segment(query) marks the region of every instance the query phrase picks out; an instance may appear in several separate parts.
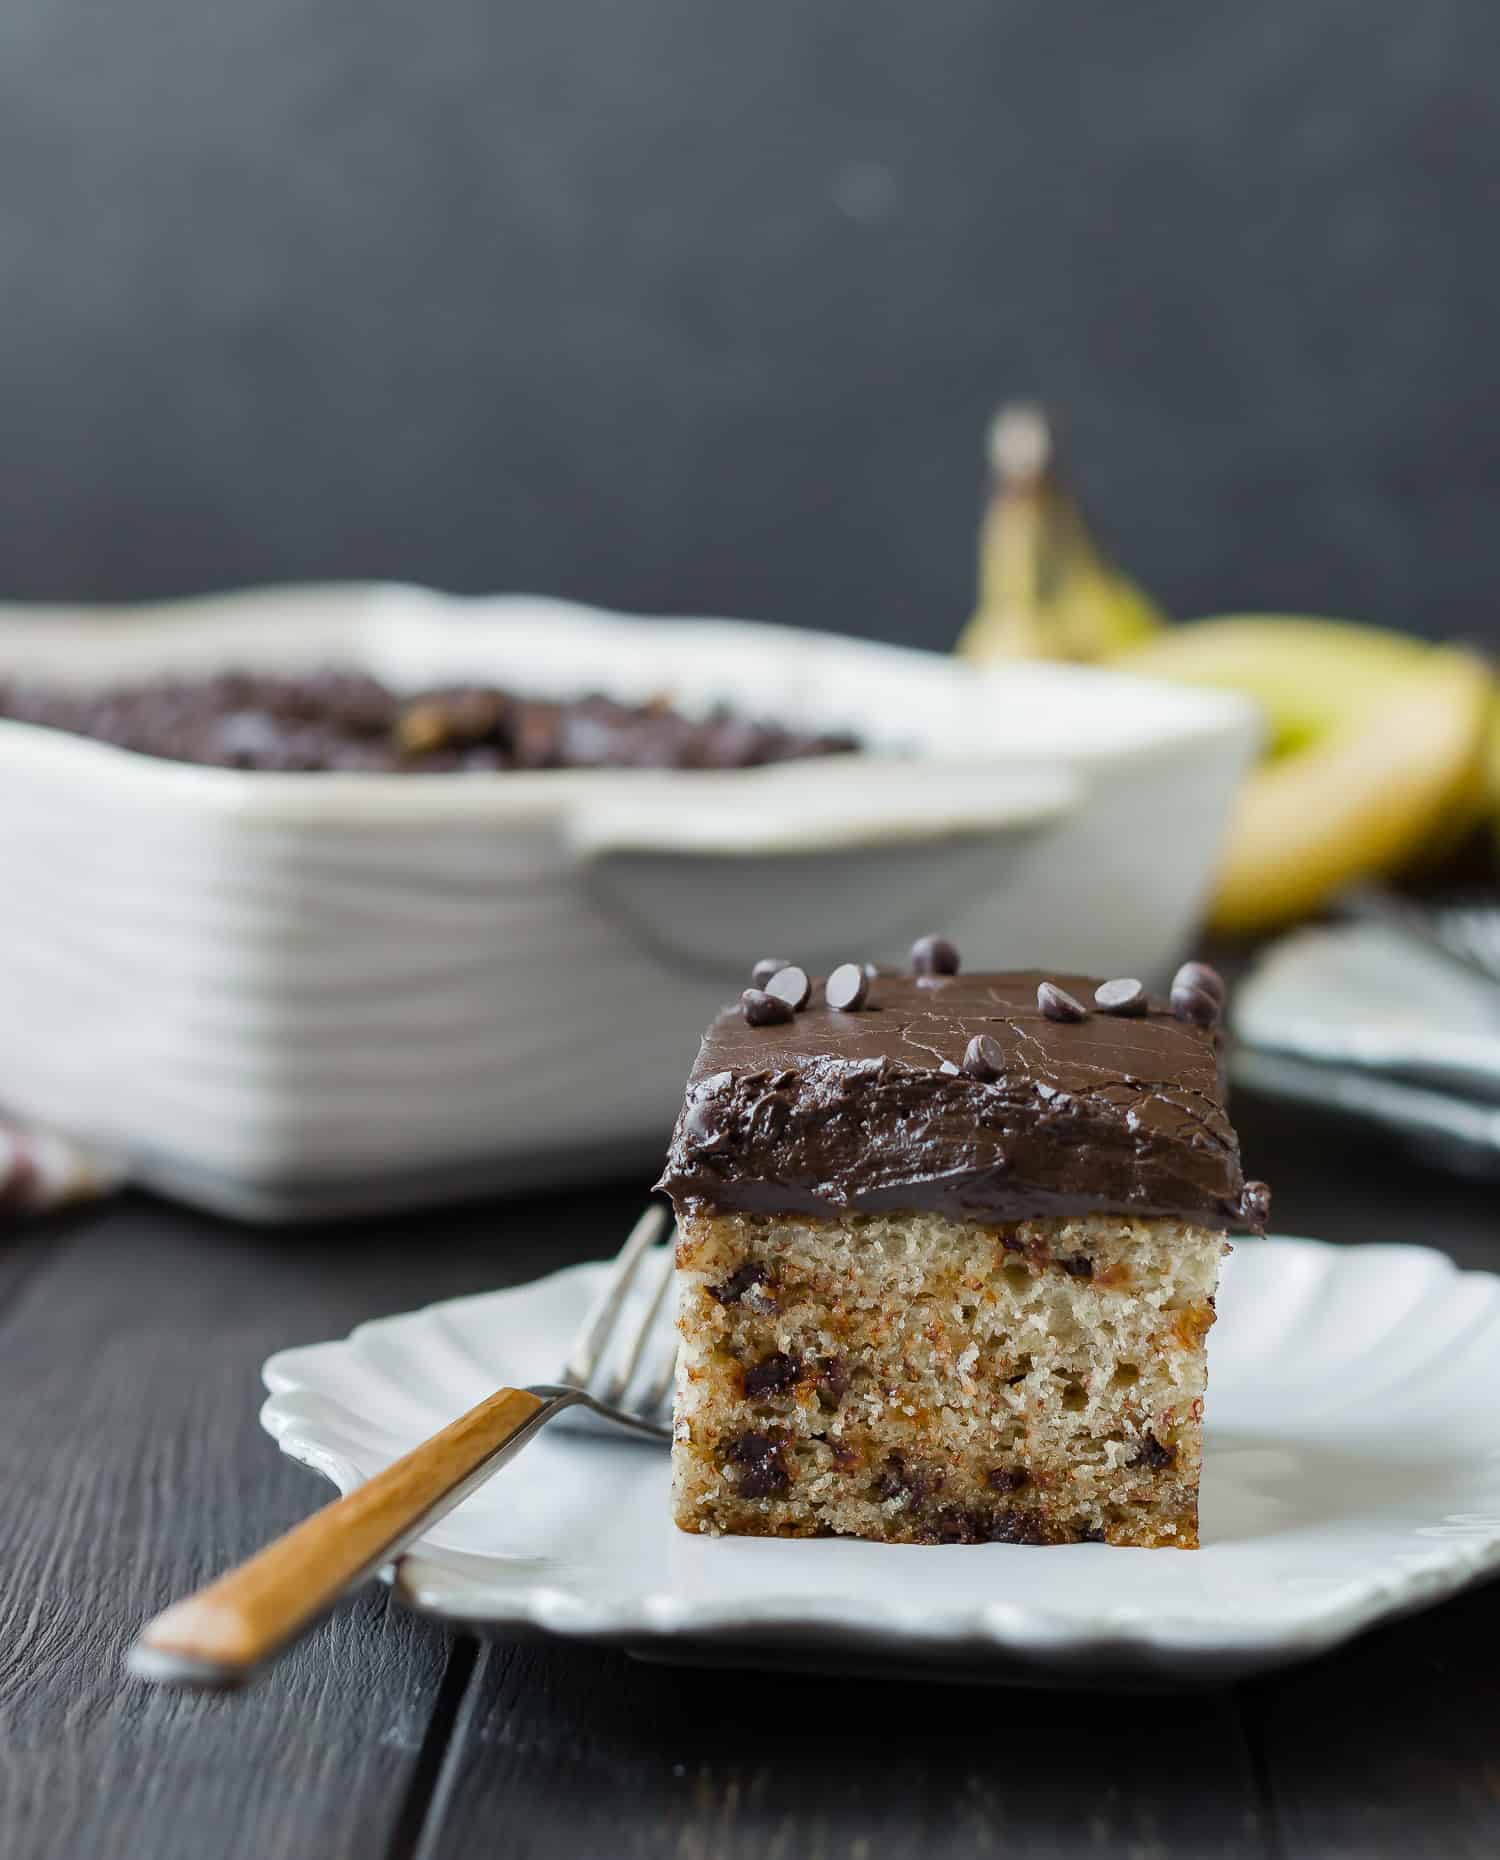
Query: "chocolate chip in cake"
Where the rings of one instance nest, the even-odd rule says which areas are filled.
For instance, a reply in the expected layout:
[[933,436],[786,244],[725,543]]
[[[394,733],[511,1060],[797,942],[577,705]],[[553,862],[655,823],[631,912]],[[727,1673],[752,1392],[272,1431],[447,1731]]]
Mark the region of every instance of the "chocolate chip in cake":
[[869,978],[862,965],[853,962],[840,965],[831,972],[825,983],[825,999],[829,1008],[840,1011],[855,1011],[862,1007],[868,995]]
[[795,1386],[802,1376],[802,1365],[795,1356],[777,1351],[744,1371],[744,1395],[751,1399],[761,1395],[781,1393]]
[[986,1514],[956,1506],[947,1506],[934,1513],[919,1534],[918,1541],[925,1544],[976,1544],[986,1540],[990,1522]]
[[1030,1482],[1029,1472],[1023,1468],[993,1468],[986,1474],[986,1482],[990,1489],[998,1493],[1004,1494],[1024,1489]]
[[1132,1467],[1145,1469],[1154,1472],[1164,1470],[1174,1464],[1176,1456],[1176,1447],[1160,1444],[1153,1431],[1147,1430],[1140,1450],[1131,1463]]
[[1077,1542],[1082,1543],[1103,1543],[1108,1542],[1103,1528],[1086,1522],[1078,1526]]
[[1093,1275],[1093,1262],[1088,1256],[1082,1254],[1063,1258],[1060,1262],[1064,1272],[1073,1277],[1083,1279],[1091,1279]]
[[820,1358],[815,1384],[816,1391],[820,1405],[827,1410],[837,1410],[849,1388],[850,1374],[846,1360],[842,1355]]
[[1095,1006],[1103,1013],[1125,1017],[1144,1015],[1147,1010],[1147,997],[1141,982],[1132,978],[1120,978],[1104,982],[1095,989]]
[[[740,1266],[723,1281],[709,1288],[710,1295],[722,1305],[729,1306],[737,1304],[753,1288],[763,1288],[768,1284],[770,1276],[767,1268],[759,1263],[749,1262]],[[761,1297],[766,1300],[770,1295],[762,1291]]]
[[990,1081],[1000,1076],[1004,1069],[1005,1055],[999,1043],[990,1035],[975,1035],[968,1043],[962,1064],[962,1071],[971,1077],[984,1081]]
[[751,988],[743,991],[740,1000],[741,1013],[748,1024],[753,1027],[762,1027],[791,1021],[794,1011],[784,999],[760,989]]
[[986,1535],[989,1542],[1028,1545],[1046,1544],[1046,1535],[1035,1519],[1024,1512],[1002,1510],[989,1520]]
[[1178,1018],[1206,1027],[1216,1026],[1222,1015],[1224,1002],[1223,985],[1213,970],[1200,963],[1186,963],[1178,970],[1171,987],[1170,1000],[1173,1013]]
[[793,1013],[800,1011],[806,1006],[811,994],[811,982],[806,972],[799,965],[789,964],[776,972],[765,985],[766,993],[784,1002]]
[[770,957],[761,959],[754,964],[751,975],[752,986],[764,990],[774,975],[791,965],[789,959],[784,957]]
[[883,1470],[877,1482],[877,1495],[884,1501],[900,1499],[913,1506],[921,1504],[941,1490],[943,1483],[943,1473],[920,1466],[908,1466],[904,1453],[895,1449],[888,1456]]
[[730,1440],[723,1449],[725,1461],[738,1469],[737,1485],[740,1496],[750,1498],[779,1496],[787,1492],[790,1482],[779,1442],[766,1433],[748,1432]]
[[1088,1018],[1088,1009],[1069,993],[1051,981],[1043,981],[1038,985],[1037,994],[1038,1007],[1046,1019],[1059,1023],[1082,1022]]
[[913,944],[910,959],[914,975],[957,975],[960,969],[960,954],[950,940],[940,935],[932,934],[919,939]]

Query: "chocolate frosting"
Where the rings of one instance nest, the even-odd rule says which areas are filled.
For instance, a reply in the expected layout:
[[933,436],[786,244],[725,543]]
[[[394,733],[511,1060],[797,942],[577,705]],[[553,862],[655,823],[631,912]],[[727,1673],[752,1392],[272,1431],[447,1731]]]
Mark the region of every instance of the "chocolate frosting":
[[[1092,1011],[1079,1023],[1047,1019],[1036,1005],[1039,981],[1053,980],[1084,1003],[1093,1003],[1093,980],[1031,973],[876,977],[864,1009],[844,1013],[827,1008],[818,982],[810,1006],[782,1025],[750,1026],[737,1006],[721,1011],[702,1042],[659,1185],[678,1204],[764,1212],[933,1211],[957,1219],[999,1222],[1097,1212],[1169,1217],[1242,1231],[1262,1230],[1270,1201],[1263,1184],[1244,1182],[1236,1137],[1226,1113],[1215,1031],[1174,1015],[1168,1003],[1150,996],[1145,1014],[1122,1018]],[[997,1044],[998,1076],[982,1080],[957,1070],[976,1035]]]

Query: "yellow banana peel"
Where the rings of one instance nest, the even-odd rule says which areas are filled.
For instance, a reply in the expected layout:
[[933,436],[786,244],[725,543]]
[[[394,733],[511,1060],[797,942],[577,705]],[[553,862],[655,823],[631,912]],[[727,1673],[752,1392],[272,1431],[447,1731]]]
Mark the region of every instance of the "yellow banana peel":
[[1054,471],[1052,434],[1044,413],[1032,406],[1016,405],[1000,409],[991,427],[989,448],[993,489],[981,532],[978,606],[957,643],[960,654],[978,660],[1026,657],[1090,661],[1105,658],[1149,637],[1166,619],[1154,602],[1101,556],[1073,499]]

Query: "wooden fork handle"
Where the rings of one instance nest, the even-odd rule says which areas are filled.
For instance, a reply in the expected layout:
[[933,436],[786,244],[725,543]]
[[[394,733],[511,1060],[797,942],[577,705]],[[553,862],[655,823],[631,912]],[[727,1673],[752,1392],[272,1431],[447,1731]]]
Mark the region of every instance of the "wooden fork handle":
[[504,1387],[363,1484],[319,1510],[246,1561],[148,1622],[131,1651],[130,1668],[137,1676],[160,1683],[217,1687],[238,1686],[313,1626],[343,1594],[374,1573],[493,1472],[566,1402]]

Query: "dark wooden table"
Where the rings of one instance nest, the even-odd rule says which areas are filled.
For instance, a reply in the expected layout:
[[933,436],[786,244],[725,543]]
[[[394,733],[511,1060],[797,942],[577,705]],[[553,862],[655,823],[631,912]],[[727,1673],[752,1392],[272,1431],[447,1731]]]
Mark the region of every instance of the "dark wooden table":
[[[122,1651],[141,1619],[311,1509],[327,1489],[281,1456],[256,1425],[259,1363],[274,1347],[343,1333],[357,1321],[612,1251],[642,1196],[627,1186],[332,1231],[256,1233],[135,1195],[16,1231],[0,1249],[0,1848],[2,1860],[280,1860],[475,1860],[479,1856],[674,1856],[678,1860],[901,1860],[905,1856],[1439,1856],[1500,1855],[1500,1586],[1481,1589],[1312,1664],[1224,1692],[1154,1698],[905,1685],[653,1667],[586,1646],[477,1644],[407,1615],[371,1585],[249,1694],[219,1699],[149,1690],[123,1675]],[[1287,1113],[1241,1104],[1247,1160],[1276,1184],[1278,1227],[1332,1238],[1425,1240],[1470,1266],[1500,1266],[1494,1190],[1429,1176],[1378,1145]]]

